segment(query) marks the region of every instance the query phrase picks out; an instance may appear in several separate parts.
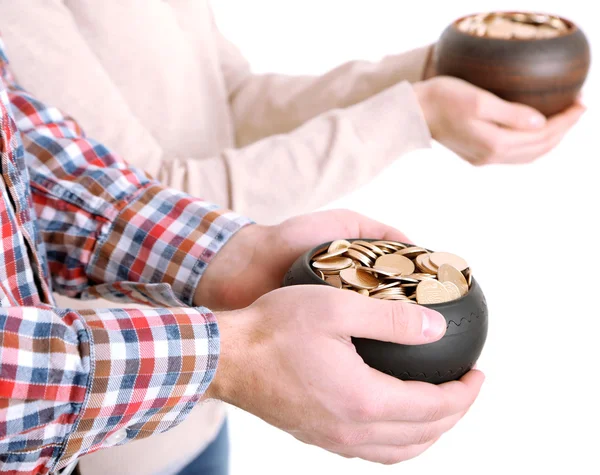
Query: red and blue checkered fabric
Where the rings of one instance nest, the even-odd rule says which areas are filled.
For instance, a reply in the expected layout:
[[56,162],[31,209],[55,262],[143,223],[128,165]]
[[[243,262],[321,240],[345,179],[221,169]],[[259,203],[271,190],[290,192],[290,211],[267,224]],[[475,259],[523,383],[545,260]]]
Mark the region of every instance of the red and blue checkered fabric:
[[[141,171],[132,168],[99,143],[85,137],[76,122],[54,108],[46,106],[18,87],[9,72],[3,46],[0,42],[0,151],[1,155],[0,208],[0,474],[46,474],[106,445],[111,434],[126,434],[120,444],[168,430],[179,423],[197,402],[214,377],[219,351],[219,333],[214,315],[206,308],[192,307],[193,293],[211,259],[236,231],[251,221],[199,199],[160,185]],[[94,309],[79,311],[55,308],[52,290],[74,297],[89,298],[97,296],[146,304],[138,309]]]

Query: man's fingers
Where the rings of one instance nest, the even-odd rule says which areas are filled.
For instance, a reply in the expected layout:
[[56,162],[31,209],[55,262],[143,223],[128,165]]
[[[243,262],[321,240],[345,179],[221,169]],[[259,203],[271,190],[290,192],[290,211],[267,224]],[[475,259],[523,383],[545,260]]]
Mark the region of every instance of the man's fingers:
[[436,439],[454,427],[467,411],[465,410],[458,413],[431,423],[415,422],[403,423],[405,422],[381,422],[369,424],[364,424],[355,429],[356,437],[360,445],[419,445]]
[[399,446],[383,445],[361,446],[352,447],[351,449],[331,450],[345,457],[350,458],[357,457],[369,461],[389,465],[395,464],[412,459],[423,453],[437,441],[437,439],[420,445]]
[[437,385],[414,381],[402,381],[372,369],[373,377],[370,384],[371,391],[377,395],[371,405],[371,410],[380,421],[404,421],[425,422],[438,421],[442,419],[468,410],[477,397],[485,378],[482,372],[475,370],[471,370],[459,380]]
[[446,331],[447,323],[444,317],[439,313],[431,309],[414,304],[368,298],[355,294],[347,295],[349,312],[344,321],[343,331],[348,335],[343,335],[410,345],[426,344],[439,340]]
[[546,124],[546,120],[545,116],[535,109],[527,105],[510,102],[504,100],[487,91],[483,91],[480,96],[477,108],[477,114],[480,119],[486,120],[509,128],[521,130],[534,130],[543,128]]

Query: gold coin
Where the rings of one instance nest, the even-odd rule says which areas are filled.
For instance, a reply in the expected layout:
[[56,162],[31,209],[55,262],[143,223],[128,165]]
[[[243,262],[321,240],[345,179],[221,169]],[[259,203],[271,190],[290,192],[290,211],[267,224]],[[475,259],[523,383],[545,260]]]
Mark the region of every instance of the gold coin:
[[334,257],[325,260],[319,261],[315,261],[311,264],[316,268],[325,271],[341,270],[348,267],[352,264],[352,260],[347,257]]
[[325,277],[333,275],[338,275],[341,269],[335,269],[333,270],[323,270],[322,272]]
[[360,252],[353,249],[348,249],[345,254],[345,255],[354,259],[358,261],[364,265],[371,268],[372,260],[365,255]]
[[554,28],[560,31],[564,31],[568,29],[567,25],[564,21],[557,17],[552,17],[549,21],[549,25]]
[[409,259],[397,253],[379,256],[375,262],[375,267],[378,269],[385,270],[389,272],[395,272],[400,275],[408,275],[413,273],[415,269],[414,263]]
[[452,282],[457,287],[460,292],[460,296],[464,296],[468,291],[469,287],[467,281],[462,273],[458,270],[452,266],[448,264],[444,264],[439,267],[438,274],[437,276],[439,281],[443,283],[448,282]]
[[343,288],[342,287],[342,282],[339,275],[334,275],[330,276],[327,276],[325,279],[326,282],[331,285],[339,289]]
[[401,295],[383,295],[383,296],[376,297],[378,296],[373,296],[374,298],[378,298],[382,300],[391,300],[407,302],[410,300]]
[[396,282],[393,282],[386,284],[381,283],[377,288],[372,291],[374,292],[401,285],[399,281],[394,281]]
[[355,291],[360,294],[365,296],[369,296],[370,294],[369,290],[365,289],[359,289]]
[[450,300],[455,300],[461,298],[461,293],[459,289],[453,282],[447,281],[448,282],[444,282],[441,284],[445,287],[449,294],[450,298]]
[[430,257],[430,253],[424,253],[416,256],[415,261],[421,272],[431,274],[436,274],[436,268],[431,262]]
[[382,290],[377,290],[375,289],[370,292],[374,295],[378,294],[393,295],[403,295],[404,291],[399,287],[392,287],[394,288],[389,288]]
[[431,264],[437,268],[444,264],[449,264],[451,265],[461,272],[466,269],[468,265],[466,261],[458,256],[447,252],[435,252],[430,255],[430,260]]
[[379,285],[379,281],[376,277],[371,274],[359,269],[349,268],[343,269],[340,273],[340,277],[342,281],[356,288],[370,290],[375,289]]
[[395,252],[396,255],[399,255],[412,259],[419,255],[420,254],[429,252],[425,249],[420,247],[414,246],[410,247],[407,247],[398,251]]
[[378,256],[372,251],[364,246],[354,243],[350,246],[350,249],[360,252],[365,255],[371,259],[375,260]]
[[390,241],[376,241],[372,243],[372,244],[378,247],[383,250],[386,250],[394,252],[404,248],[405,246],[399,243],[394,243]]
[[446,302],[450,300],[450,296],[449,292],[443,284],[436,280],[424,280],[419,283],[416,290],[417,298],[417,302],[420,304],[434,304]]
[[398,277],[398,273],[396,270],[387,268],[381,268],[376,266],[371,269],[373,273],[374,273],[388,277]]
[[471,270],[472,269],[468,268],[463,271],[463,275],[464,275],[470,288],[472,281],[472,275]]
[[548,38],[552,38],[556,37],[560,35],[560,31],[559,30],[549,26],[541,25],[543,26],[538,27],[536,31],[536,38],[541,39]]
[[375,245],[369,242],[360,240],[358,240],[353,242],[353,244],[359,245],[366,248],[370,250],[377,255],[380,256],[385,254],[385,252]]
[[323,253],[314,258],[313,260],[318,261],[326,260],[332,257],[340,256],[341,255],[345,253],[347,249],[346,249],[341,248],[336,251]]
[[342,249],[345,250],[349,248],[350,246],[350,242],[346,240],[334,240],[330,245],[328,249],[328,253],[336,252]]
[[536,37],[537,31],[537,27],[533,25],[523,23],[519,23],[514,25],[513,31],[513,35],[517,38],[522,39],[532,39]]
[[529,21],[539,24],[543,24],[548,22],[550,19],[549,15],[544,14],[540,14],[533,13],[529,14]]
[[527,14],[521,13],[513,13],[511,16],[511,17],[514,21],[521,22],[527,22],[529,19]]

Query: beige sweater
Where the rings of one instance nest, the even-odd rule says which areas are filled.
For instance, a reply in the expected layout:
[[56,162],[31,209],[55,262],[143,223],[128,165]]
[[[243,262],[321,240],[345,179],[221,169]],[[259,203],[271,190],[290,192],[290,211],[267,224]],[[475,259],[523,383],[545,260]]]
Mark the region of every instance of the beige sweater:
[[[134,165],[142,167],[168,185],[202,197],[266,223],[275,223],[289,216],[314,209],[366,183],[401,154],[430,144],[430,135],[410,83],[421,79],[428,48],[383,58],[379,63],[353,62],[341,66],[320,77],[291,77],[277,74],[255,75],[236,47],[226,40],[215,27],[207,0],[0,0],[0,27],[15,76],[21,85],[45,102],[59,107],[76,118],[90,136],[102,141]],[[85,457],[82,463],[84,475],[107,473],[174,473],[211,440],[223,419],[223,407],[212,403],[197,408],[184,423],[169,433]],[[91,305],[60,297],[59,304],[78,308]],[[94,305],[113,305],[102,300]]]

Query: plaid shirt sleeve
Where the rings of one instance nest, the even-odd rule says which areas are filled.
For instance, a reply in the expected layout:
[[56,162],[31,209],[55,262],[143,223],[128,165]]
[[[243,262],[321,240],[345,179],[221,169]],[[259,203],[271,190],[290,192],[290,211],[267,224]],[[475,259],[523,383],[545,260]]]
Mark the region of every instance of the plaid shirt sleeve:
[[202,200],[162,186],[141,171],[129,167],[102,145],[85,137],[75,121],[37,100],[4,77],[13,116],[23,147],[37,219],[36,228],[46,248],[51,280],[58,291],[74,297],[102,296],[154,305],[158,308],[123,309],[61,310],[47,304],[31,307],[5,307],[0,309],[1,366],[0,371],[0,473],[43,473],[63,467],[84,454],[166,430],[180,422],[195,405],[212,380],[218,360],[219,336],[215,317],[207,308],[191,307],[194,291],[211,259],[236,231],[251,221]]

